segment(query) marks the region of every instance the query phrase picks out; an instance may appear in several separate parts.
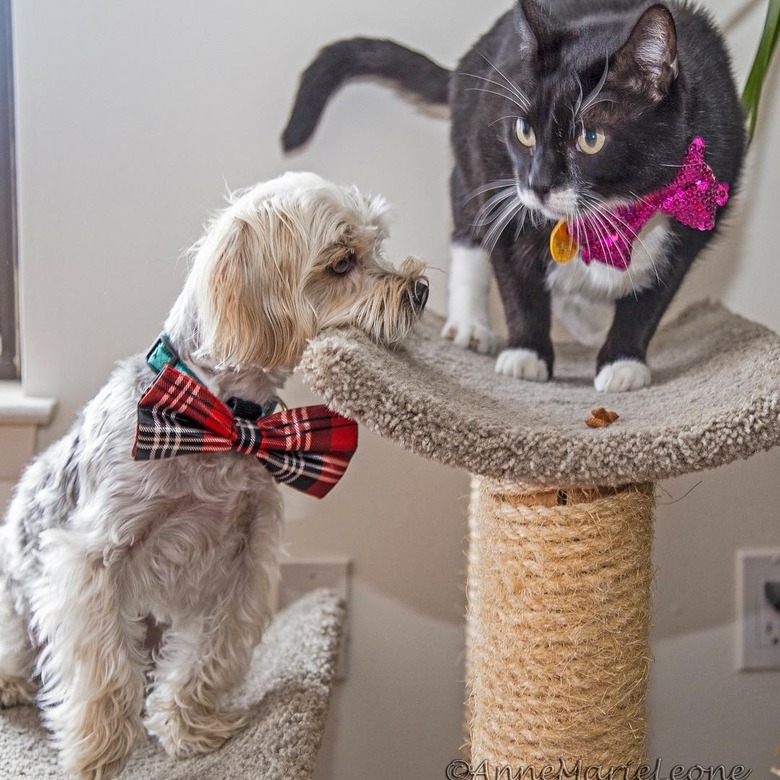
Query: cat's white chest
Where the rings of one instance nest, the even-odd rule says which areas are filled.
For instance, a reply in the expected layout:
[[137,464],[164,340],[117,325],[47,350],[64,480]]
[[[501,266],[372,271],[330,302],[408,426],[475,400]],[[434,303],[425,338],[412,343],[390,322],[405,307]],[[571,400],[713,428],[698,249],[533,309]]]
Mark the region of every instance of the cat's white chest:
[[555,316],[577,340],[584,344],[596,347],[602,344],[611,324],[614,310],[614,301],[658,283],[658,277],[668,261],[671,235],[667,218],[657,213],[643,228],[633,246],[630,267],[622,271],[595,260],[586,266],[579,254],[567,264],[554,266],[547,275],[547,283],[552,295],[552,311]]
[[579,254],[570,262],[552,267],[547,276],[547,284],[554,297],[575,295],[600,301],[614,301],[658,283],[660,274],[668,260],[668,246],[670,238],[668,219],[657,213],[645,226],[633,244],[630,267],[624,271],[594,260],[587,266]]

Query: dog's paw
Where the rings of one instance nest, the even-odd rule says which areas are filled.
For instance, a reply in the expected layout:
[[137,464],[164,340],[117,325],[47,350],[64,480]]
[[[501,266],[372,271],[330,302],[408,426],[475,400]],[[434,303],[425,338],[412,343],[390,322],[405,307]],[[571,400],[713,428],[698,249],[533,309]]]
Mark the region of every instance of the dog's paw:
[[540,358],[535,351],[523,348],[505,349],[498,356],[495,366],[495,373],[526,380],[543,382],[549,380],[549,372],[546,362]]
[[71,765],[68,770],[70,776],[77,778],[77,780],[110,780],[121,773],[127,763],[127,757],[118,760],[97,766],[79,767]]
[[181,758],[215,751],[236,733],[246,727],[251,717],[250,713],[222,710],[210,713],[198,712],[196,708],[185,710],[174,705],[164,710],[155,712],[146,717],[145,726],[150,735],[157,737],[164,749],[171,757]]
[[638,390],[651,384],[651,373],[647,366],[639,360],[623,359],[604,366],[598,373],[594,381],[595,389],[601,392],[624,392]]
[[64,708],[60,708],[57,717],[61,727],[56,730],[55,735],[61,744],[61,761],[67,773],[81,780],[109,780],[119,775],[127,764],[132,751],[141,734],[140,719],[136,714],[131,718],[119,700],[106,697],[89,703],[81,712],[69,713],[77,717],[71,722],[67,722],[68,714]]
[[494,350],[498,340],[486,324],[476,320],[452,317],[447,320],[441,332],[442,337],[451,341],[457,346],[470,349],[479,353],[486,354]]
[[0,708],[6,708],[18,705],[32,704],[35,700],[36,688],[33,683],[25,679],[18,677],[4,677],[0,676]]

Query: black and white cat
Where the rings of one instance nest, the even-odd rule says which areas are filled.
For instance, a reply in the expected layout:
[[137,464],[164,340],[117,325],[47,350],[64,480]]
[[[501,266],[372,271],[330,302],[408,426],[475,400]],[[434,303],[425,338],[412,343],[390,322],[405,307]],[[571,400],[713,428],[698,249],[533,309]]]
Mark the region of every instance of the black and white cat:
[[[337,42],[323,49],[304,73],[283,142],[285,150],[295,149],[310,138],[329,98],[345,82],[360,75],[385,78],[428,105],[450,105],[455,165],[450,183],[454,224],[447,321],[442,334],[462,346],[488,353],[496,344],[487,317],[491,265],[503,300],[509,337],[496,362],[496,372],[541,382],[552,377],[554,356],[550,333],[553,312],[580,341],[602,343],[597,359],[595,388],[605,391],[635,390],[651,383],[644,355],[657,326],[693,261],[714,235],[711,226],[688,227],[673,213],[649,207],[678,192],[677,181],[691,161],[694,138],[713,186],[733,192],[740,172],[745,145],[743,115],[723,42],[707,13],[687,3],[656,4],[639,0],[522,0],[465,55],[453,72],[394,42],[362,38]],[[551,232],[563,238],[566,264],[554,263]],[[612,260],[607,245],[623,242],[623,260]],[[640,227],[630,219],[640,209],[651,209]],[[699,208],[682,200],[682,213]],[[693,194],[709,185],[696,179]],[[592,252],[585,251],[589,234]]]

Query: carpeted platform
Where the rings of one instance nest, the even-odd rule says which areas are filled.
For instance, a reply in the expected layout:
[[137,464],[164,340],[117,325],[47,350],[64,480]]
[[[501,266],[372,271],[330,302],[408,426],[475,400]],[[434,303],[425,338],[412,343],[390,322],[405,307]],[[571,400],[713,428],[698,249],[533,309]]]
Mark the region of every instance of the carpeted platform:
[[[275,618],[256,652],[249,678],[235,697],[237,704],[255,710],[255,717],[250,726],[215,753],[191,759],[177,761],[169,758],[151,738],[137,748],[120,780],[276,780],[280,778],[304,780],[312,776],[321,744],[335,669],[344,613],[337,594],[320,589],[304,597]],[[65,780],[66,776],[58,767],[56,753],[49,745],[34,707],[19,707],[0,711],[0,780]]]
[[[592,387],[596,352],[573,344],[558,347],[554,381],[547,383],[526,382],[494,374],[494,358],[463,350],[439,338],[442,320],[428,313],[404,347],[391,355],[356,331],[328,333],[311,342],[300,368],[305,381],[335,409],[360,421],[376,432],[421,455],[489,477],[563,487],[651,481],[714,467],[780,444],[780,336],[715,304],[703,303],[689,308],[673,323],[658,331],[647,359],[653,374],[653,386],[631,393],[601,394]],[[584,421],[597,405],[616,411],[621,419],[607,428],[588,428]]]

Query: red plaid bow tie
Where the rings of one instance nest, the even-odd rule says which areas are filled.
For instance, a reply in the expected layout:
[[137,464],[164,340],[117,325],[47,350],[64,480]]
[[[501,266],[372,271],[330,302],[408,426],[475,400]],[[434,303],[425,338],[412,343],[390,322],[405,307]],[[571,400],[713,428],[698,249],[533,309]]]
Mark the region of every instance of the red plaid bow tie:
[[262,417],[262,407],[252,403],[238,400],[234,405],[235,413],[198,381],[166,364],[139,401],[137,429],[132,455],[135,460],[151,460],[193,453],[235,451],[256,456],[277,480],[315,497],[322,498],[332,489],[344,473],[357,447],[357,424],[322,405],[291,409]]

